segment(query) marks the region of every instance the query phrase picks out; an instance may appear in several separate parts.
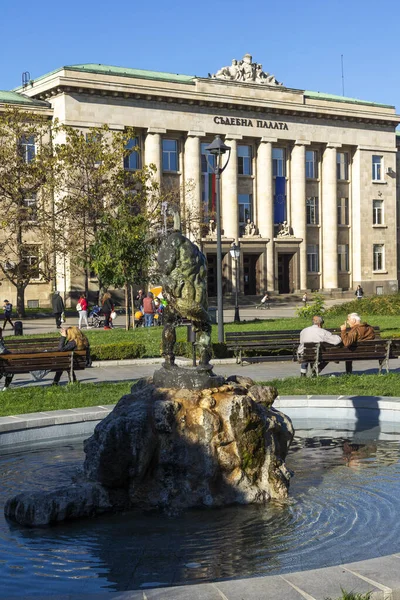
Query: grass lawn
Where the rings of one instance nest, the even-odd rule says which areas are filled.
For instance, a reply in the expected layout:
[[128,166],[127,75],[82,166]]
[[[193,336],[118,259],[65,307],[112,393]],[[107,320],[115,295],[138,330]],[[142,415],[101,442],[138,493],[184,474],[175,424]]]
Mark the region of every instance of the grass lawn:
[[11,388],[0,394],[0,416],[6,416],[45,411],[59,410],[73,408],[79,408],[100,405],[107,405],[116,403],[122,396],[130,392],[133,381],[113,383],[98,383],[73,384],[58,386],[30,386],[18,388]]
[[[114,404],[124,395],[130,392],[133,381],[113,383],[82,383],[65,385],[57,387],[47,386],[30,386],[18,388],[11,388],[0,395],[0,416],[6,416],[36,412],[85,407],[89,406]],[[322,376],[318,378],[307,378],[293,377],[281,380],[276,379],[262,382],[263,384],[276,386],[280,395],[308,395],[313,394],[320,395],[391,396],[400,397],[400,375],[391,373],[386,375],[345,375],[334,378]]]

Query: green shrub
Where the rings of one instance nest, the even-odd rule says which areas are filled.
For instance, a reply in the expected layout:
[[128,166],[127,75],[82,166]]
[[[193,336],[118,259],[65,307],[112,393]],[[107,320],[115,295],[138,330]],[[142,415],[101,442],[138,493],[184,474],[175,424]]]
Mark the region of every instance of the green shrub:
[[362,315],[379,315],[383,316],[400,314],[400,293],[395,294],[367,297],[364,296],[362,300],[355,300],[334,306],[326,310],[326,315],[333,316],[340,315],[344,313],[348,314],[354,312],[360,313]]
[[305,306],[299,307],[301,308],[296,309],[297,316],[304,318],[311,318],[315,315],[322,315],[325,311],[325,300],[323,296],[316,293],[313,298],[311,303],[309,303]]
[[94,345],[91,348],[91,352],[92,360],[118,360],[142,358],[153,356],[153,354],[148,352],[145,345],[142,343],[128,342],[119,342],[117,343],[103,344],[98,346]]

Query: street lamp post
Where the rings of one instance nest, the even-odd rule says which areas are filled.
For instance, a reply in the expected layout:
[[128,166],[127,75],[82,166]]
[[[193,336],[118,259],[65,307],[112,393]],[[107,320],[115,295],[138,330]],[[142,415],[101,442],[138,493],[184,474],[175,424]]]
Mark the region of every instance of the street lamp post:
[[[207,151],[206,157],[209,167],[216,177],[216,222],[217,244],[217,298],[218,320],[218,343],[224,343],[223,303],[222,278],[222,251],[221,228],[220,186],[220,176],[227,166],[229,161],[231,148],[223,143],[219,135],[216,135],[214,141],[204,149]],[[221,164],[221,156],[228,152],[227,160],[222,168]],[[213,161],[209,161],[209,154],[215,157]]]
[[240,249],[240,245],[233,242],[231,246],[230,252],[231,256],[235,261],[235,303],[234,322],[240,322],[239,307],[238,299],[239,287],[239,269]]

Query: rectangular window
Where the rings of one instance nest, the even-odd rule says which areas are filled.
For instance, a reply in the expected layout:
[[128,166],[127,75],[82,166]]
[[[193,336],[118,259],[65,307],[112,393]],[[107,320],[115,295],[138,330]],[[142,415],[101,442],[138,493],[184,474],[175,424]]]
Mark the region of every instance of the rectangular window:
[[20,140],[19,146],[22,157],[25,163],[30,163],[35,157],[36,151],[35,140],[35,136],[23,136]]
[[343,245],[338,245],[338,270],[341,272],[348,272],[349,270],[349,248],[348,244],[341,244]]
[[383,204],[383,200],[373,200],[373,224],[376,225],[382,225],[384,222]]
[[242,234],[248,219],[253,220],[252,194],[238,194],[239,210],[239,224],[242,230]]
[[286,177],[286,163],[285,148],[273,148],[272,151],[273,173],[273,177]]
[[204,174],[213,173],[215,168],[215,161],[216,157],[205,150],[210,145],[207,141],[206,143],[201,143],[201,172]]
[[24,202],[24,206],[23,210],[24,210],[23,220],[30,221],[32,222],[37,221],[37,199],[36,194],[32,194],[30,198],[24,199],[23,204]]
[[140,140],[138,136],[129,140],[126,146],[126,150],[131,150],[131,152],[124,157],[124,170],[138,170],[141,168],[140,153]]
[[163,171],[167,171],[178,172],[178,144],[177,140],[163,139],[162,142],[162,163]]
[[36,300],[28,300],[27,303],[27,307],[32,309],[39,308],[40,304],[38,299]]
[[382,244],[374,244],[373,247],[373,270],[376,271],[383,271],[384,269],[384,245]]
[[337,179],[347,181],[349,178],[349,158],[347,152],[337,152]]
[[306,179],[318,179],[318,152],[310,150],[311,151],[306,151]]
[[338,198],[337,209],[337,219],[338,225],[349,225],[349,203],[348,198]]
[[23,272],[31,278],[34,279],[39,279],[40,275],[39,264],[39,253],[40,247],[37,245],[26,245],[23,249],[22,256],[23,254],[22,264]]
[[238,145],[237,151],[238,157],[238,175],[252,175],[252,157],[251,146],[243,145]]
[[382,156],[373,155],[372,158],[372,180],[375,181],[381,181],[382,179]]
[[319,272],[319,246],[317,245],[307,245],[307,268],[308,272],[315,273]]
[[319,201],[318,197],[308,197],[306,200],[306,219],[307,225],[319,225]]

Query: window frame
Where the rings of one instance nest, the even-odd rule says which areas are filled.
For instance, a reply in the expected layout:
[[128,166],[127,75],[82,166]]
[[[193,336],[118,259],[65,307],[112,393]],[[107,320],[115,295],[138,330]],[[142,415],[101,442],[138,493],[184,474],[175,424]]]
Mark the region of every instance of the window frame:
[[[306,150],[305,155],[305,165],[306,179],[315,180],[319,178],[319,158],[317,150]],[[309,155],[312,155],[312,160],[309,159]]]
[[[372,155],[372,181],[376,182],[380,182],[383,181],[383,156],[379,155]],[[374,161],[374,159],[379,159],[379,161]]]
[[[253,176],[252,167],[252,162],[253,154],[251,145],[241,144],[237,146],[237,161],[238,175],[243,176]],[[239,153],[241,148],[244,149],[248,149],[248,155],[241,156]]]
[[[286,147],[272,147],[272,167],[273,177],[286,177]],[[282,151],[282,157],[280,158],[273,156],[278,151]]]
[[[338,271],[341,273],[348,273],[350,269],[349,268],[349,244],[338,244]],[[344,257],[344,269],[343,266],[343,261],[342,257]]]
[[31,163],[35,159],[36,155],[36,140],[34,135],[23,135],[19,141],[19,147],[23,161],[27,164]]
[[[38,204],[37,193],[33,193],[30,198],[24,198],[23,203],[23,208],[27,215],[27,218],[23,219],[27,222],[36,223],[38,220]],[[32,209],[30,214],[28,213],[29,209]]]
[[[385,244],[381,243],[376,243],[378,244],[373,244],[373,272],[384,272],[385,270]],[[381,249],[381,253],[376,250]],[[381,263],[380,265],[378,264]]]
[[[349,201],[349,197],[337,197],[337,226],[349,226],[350,222]],[[343,220],[343,212],[344,214],[344,223]],[[344,200],[344,207],[342,201],[342,200]]]
[[[134,138],[130,138],[125,147],[126,150],[137,147],[140,149],[136,150],[133,150],[128,154],[124,156],[124,169],[131,172],[136,171],[141,169],[141,141],[140,136],[135,136]],[[130,166],[130,161],[133,156],[138,166]],[[132,146],[129,146],[130,142],[132,142]]]
[[[306,199],[306,224],[312,226],[319,226],[319,196],[308,196]],[[309,202],[313,200],[313,203]]]
[[[254,208],[253,203],[253,194],[238,194],[238,215],[239,227],[243,227],[247,224],[247,219],[254,220],[253,217]],[[244,220],[241,220],[241,207],[246,207],[247,205],[249,208],[249,213],[246,217],[246,208],[243,208],[244,212]],[[241,201],[241,197],[247,197],[250,199],[246,202]]]
[[[179,173],[179,143],[178,139],[174,138],[162,138],[162,171],[168,173]],[[164,149],[164,143],[172,141],[175,145],[175,150],[170,150]],[[171,156],[176,156],[176,168],[171,168]],[[168,168],[164,168],[164,161],[166,155],[168,158]]]
[[[373,209],[372,220],[373,225],[383,225],[385,224],[384,217],[384,200],[382,199],[373,199],[372,208]],[[381,207],[376,207],[374,203],[379,203]]]
[[[29,270],[32,265],[31,259],[33,258],[37,259],[37,275],[33,273],[30,277],[30,281],[31,280],[37,281],[41,279],[40,268],[40,252],[41,244],[24,243],[22,250],[23,258],[24,263],[29,258]],[[33,254],[27,252],[28,249],[37,249],[37,253]]]
[[[349,181],[349,152],[337,152],[336,158],[337,170],[337,181]],[[342,156],[345,160],[339,160]]]
[[319,273],[319,244],[308,244],[306,248],[307,266],[307,273]]

